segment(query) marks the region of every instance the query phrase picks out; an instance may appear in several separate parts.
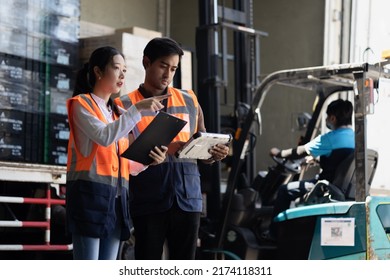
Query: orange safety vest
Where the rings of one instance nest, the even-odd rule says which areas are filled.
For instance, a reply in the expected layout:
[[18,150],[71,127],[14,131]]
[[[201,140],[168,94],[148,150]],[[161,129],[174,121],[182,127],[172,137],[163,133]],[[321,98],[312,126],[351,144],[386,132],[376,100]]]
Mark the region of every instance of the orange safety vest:
[[[186,125],[171,142],[181,141],[185,142],[189,140],[192,135],[197,132],[198,126],[198,108],[199,106],[197,98],[195,94],[192,90],[182,90],[168,86],[167,93],[173,95],[168,98],[166,112],[186,121],[188,121]],[[132,105],[144,99],[144,97],[138,89],[128,94],[115,99],[115,103],[123,108],[127,109]],[[136,139],[155,117],[156,113],[149,111],[142,111],[141,114],[142,118],[141,120],[132,131]]]
[[[115,143],[114,143],[106,147],[94,143],[90,155],[86,156],[82,155],[75,144],[74,137],[72,111],[72,106],[73,102],[78,102],[93,115],[103,122],[108,123],[103,114],[98,106],[89,94],[83,94],[72,98],[67,101],[67,106],[69,118],[70,134],[68,146],[67,180],[68,181],[75,181],[80,180],[99,183],[115,187],[118,183],[118,179],[119,169],[120,169],[121,180],[120,181],[122,187],[128,188],[129,168],[129,161],[126,159],[118,156],[118,153],[121,154],[128,148],[129,143],[127,138],[122,138],[117,142],[118,148],[118,152]],[[114,118],[116,119],[119,117],[115,115]]]

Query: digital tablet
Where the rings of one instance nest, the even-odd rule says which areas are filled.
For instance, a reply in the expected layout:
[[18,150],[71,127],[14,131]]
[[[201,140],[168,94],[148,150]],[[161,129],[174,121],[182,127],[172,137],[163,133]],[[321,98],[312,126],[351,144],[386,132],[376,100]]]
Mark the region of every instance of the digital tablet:
[[176,153],[177,158],[201,159],[207,160],[211,158],[209,151],[214,145],[219,144],[227,144],[231,142],[232,138],[231,134],[210,133],[202,132],[196,132],[191,138],[183,147],[183,148]]
[[174,138],[182,129],[186,124],[187,122],[170,114],[160,111],[153,120],[121,156],[125,157],[134,161],[147,165],[151,164],[154,161],[149,156],[150,151],[156,147],[164,146],[168,146]]

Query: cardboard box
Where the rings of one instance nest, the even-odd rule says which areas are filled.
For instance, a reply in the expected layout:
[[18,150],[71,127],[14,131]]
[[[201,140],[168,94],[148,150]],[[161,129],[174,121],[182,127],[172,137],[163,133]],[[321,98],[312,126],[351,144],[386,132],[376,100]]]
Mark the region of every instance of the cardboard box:
[[135,26],[131,27],[123,28],[118,28],[116,29],[112,27],[91,22],[84,21],[80,20],[80,30],[79,37],[80,39],[94,37],[98,37],[111,35],[123,33],[129,33],[133,35],[145,38],[152,39],[156,37],[162,37],[162,33],[154,30],[151,30]]
[[79,38],[86,38],[103,36],[112,35],[115,33],[115,28],[103,25],[85,21],[80,20],[80,29]]
[[128,33],[132,34],[136,36],[147,38],[150,40],[157,37],[162,37],[162,33],[157,31],[147,29],[135,26],[132,26],[134,27],[115,29],[115,33]]
[[121,94],[127,93],[137,88],[144,81],[144,69],[142,64],[143,50],[148,42],[150,41],[148,38],[136,36],[129,33],[120,33],[118,32],[113,35],[80,39],[79,43],[80,49],[80,61],[83,63],[87,62],[92,52],[99,47],[108,46],[114,47],[121,51],[125,57],[127,67],[127,71],[125,81],[125,86],[121,89]]

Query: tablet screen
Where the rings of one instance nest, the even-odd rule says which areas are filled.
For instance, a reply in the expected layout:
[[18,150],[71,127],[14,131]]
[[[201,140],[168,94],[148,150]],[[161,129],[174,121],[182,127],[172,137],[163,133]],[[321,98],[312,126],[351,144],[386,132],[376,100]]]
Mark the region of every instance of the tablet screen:
[[206,160],[211,158],[209,151],[214,145],[219,144],[228,144],[232,140],[232,136],[230,134],[210,133],[202,132],[198,132],[185,144],[181,150],[177,152],[177,158],[204,159]]

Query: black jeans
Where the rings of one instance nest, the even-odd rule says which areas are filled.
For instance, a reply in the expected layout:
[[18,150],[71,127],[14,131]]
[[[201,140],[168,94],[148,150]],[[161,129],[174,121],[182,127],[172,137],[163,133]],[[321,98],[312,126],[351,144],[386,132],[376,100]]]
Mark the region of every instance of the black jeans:
[[167,211],[143,216],[133,217],[133,223],[135,232],[135,259],[142,260],[154,260],[161,259],[165,240],[167,241],[169,259],[184,260],[191,260],[195,259],[199,227],[200,223],[200,212],[188,212],[181,210],[176,203]]

